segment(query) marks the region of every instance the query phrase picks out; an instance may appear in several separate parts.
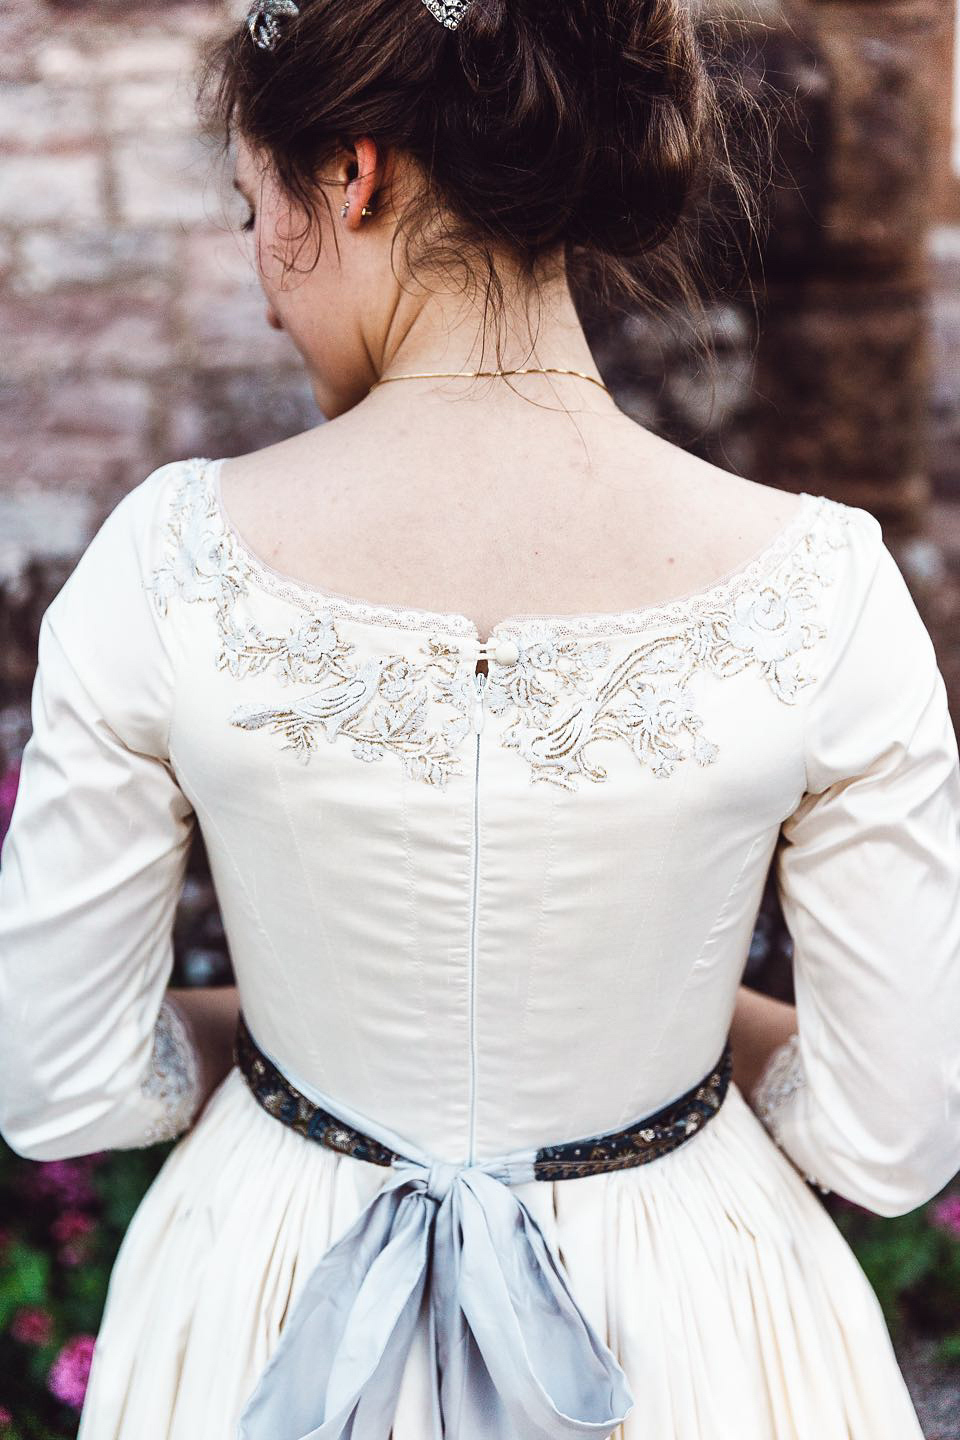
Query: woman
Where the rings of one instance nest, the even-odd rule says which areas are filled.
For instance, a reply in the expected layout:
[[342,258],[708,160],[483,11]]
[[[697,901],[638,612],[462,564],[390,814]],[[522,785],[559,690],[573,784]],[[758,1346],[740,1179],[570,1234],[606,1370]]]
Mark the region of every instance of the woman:
[[[934,648],[874,517],[862,509],[732,476],[657,438],[618,409],[596,372],[569,290],[567,264],[588,262],[629,286],[633,263],[672,234],[720,132],[714,86],[677,0],[501,0],[265,0],[211,58],[271,325],[290,333],[329,423],[252,455],[165,463],[116,505],[43,617],[31,736],[0,870],[0,1131],[19,1154],[41,1160],[178,1138],[137,1212],[115,1264],[81,1420],[80,1440],[465,1440],[608,1436],[653,1440],[921,1440],[875,1295],[818,1196],[829,1189],[886,1216],[929,1200],[960,1167],[960,763]],[[219,994],[169,993],[172,921],[195,824],[210,858],[238,986]],[[796,1010],[739,987],[764,882],[772,862],[795,946]]]

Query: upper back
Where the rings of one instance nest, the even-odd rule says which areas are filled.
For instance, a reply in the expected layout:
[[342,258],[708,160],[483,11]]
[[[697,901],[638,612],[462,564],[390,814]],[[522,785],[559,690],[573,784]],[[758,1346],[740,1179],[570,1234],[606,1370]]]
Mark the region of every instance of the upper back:
[[575,433],[554,427],[520,437],[492,436],[460,419],[450,433],[379,433],[337,420],[275,446],[225,461],[218,476],[220,503],[239,540],[276,570],[312,585],[375,602],[464,613],[485,636],[502,617],[517,614],[618,612],[666,601],[706,588],[741,567],[790,525],[800,506],[796,495],[728,473],[653,435],[624,416],[622,424],[585,414],[580,444]]

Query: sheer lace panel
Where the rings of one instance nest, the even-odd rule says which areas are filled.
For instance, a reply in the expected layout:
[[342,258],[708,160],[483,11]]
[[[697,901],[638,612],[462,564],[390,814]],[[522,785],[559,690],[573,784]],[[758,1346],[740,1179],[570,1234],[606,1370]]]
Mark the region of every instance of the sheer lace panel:
[[161,1104],[161,1113],[150,1127],[144,1143],[151,1144],[176,1138],[188,1128],[195,1116],[201,1097],[201,1063],[194,1044],[193,1033],[176,1003],[167,994],[161,1005],[155,1029],[151,1067],[142,1085],[143,1094]]
[[[795,1032],[772,1052],[748,1097],[751,1106],[776,1143],[780,1144],[777,1128],[778,1114],[795,1093],[807,1083],[801,1057],[799,1034]],[[824,1193],[830,1193],[829,1189],[815,1176],[808,1174],[804,1178]]]

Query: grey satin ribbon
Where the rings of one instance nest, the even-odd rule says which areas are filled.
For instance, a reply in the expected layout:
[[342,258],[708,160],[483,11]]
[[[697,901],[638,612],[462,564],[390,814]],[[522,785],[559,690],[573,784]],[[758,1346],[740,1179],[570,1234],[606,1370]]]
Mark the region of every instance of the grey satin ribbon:
[[344,1235],[326,1250],[305,1283],[239,1419],[238,1440],[389,1440],[402,1377],[422,1306],[426,1302],[431,1373],[432,1436],[421,1440],[560,1440],[581,1435],[606,1440],[636,1403],[621,1366],[582,1312],[537,1220],[509,1186],[534,1179],[532,1149],[469,1166],[438,1161],[308,1086],[285,1070],[281,1073],[307,1097],[395,1151],[391,1172]]
[[[432,1370],[432,1425],[434,1440],[552,1440],[576,1436],[608,1437],[635,1404],[620,1364],[581,1312],[535,1218],[504,1181],[514,1178],[509,1161],[462,1166],[403,1158],[348,1231],[321,1258],[306,1282],[240,1418],[238,1440],[389,1440],[403,1371],[426,1290]],[[529,1161],[516,1166],[529,1179]]]

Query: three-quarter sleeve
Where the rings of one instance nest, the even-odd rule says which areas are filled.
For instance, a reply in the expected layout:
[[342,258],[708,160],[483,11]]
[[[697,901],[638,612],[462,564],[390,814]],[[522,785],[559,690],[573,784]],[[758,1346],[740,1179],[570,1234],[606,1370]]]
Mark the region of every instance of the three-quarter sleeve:
[[960,1168],[960,769],[956,736],[932,640],[875,517],[860,509],[851,539],[850,577],[831,620],[822,672],[805,715],[806,790],[795,811],[783,823],[774,863],[779,898],[792,943],[798,1032],[771,1059],[752,1099],[772,1135],[806,1178],[880,1215],[901,1215],[932,1198]]
[[170,764],[167,748],[176,658],[157,628],[145,587],[165,477],[162,469],[126,495],[108,516],[42,617],[31,705],[32,731],[23,752],[14,810],[0,853],[0,1133],[12,1149],[26,1158],[49,1160],[173,1139],[188,1126],[198,1106],[201,1069],[185,1014],[164,994],[173,965],[173,918],[182,887],[195,817]]

